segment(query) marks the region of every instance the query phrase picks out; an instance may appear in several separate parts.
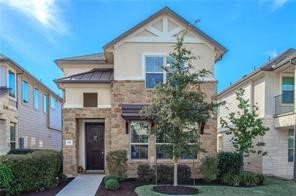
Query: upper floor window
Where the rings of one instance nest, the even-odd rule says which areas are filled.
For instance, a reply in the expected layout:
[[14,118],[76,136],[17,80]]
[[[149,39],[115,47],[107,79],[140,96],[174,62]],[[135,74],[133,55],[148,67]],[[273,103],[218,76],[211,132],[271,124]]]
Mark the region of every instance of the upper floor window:
[[9,94],[10,96],[15,98],[16,94],[16,76],[14,72],[10,71],[9,72],[8,86],[10,89]]
[[36,88],[34,88],[34,109],[37,109],[38,111],[39,107],[39,90]]
[[43,112],[46,113],[47,113],[48,107],[48,97],[45,93],[43,96]]
[[284,76],[282,79],[282,103],[287,104],[293,104],[294,102],[294,77],[292,76]]
[[86,107],[96,107],[98,106],[98,102],[97,93],[83,93],[83,106]]
[[150,123],[145,121],[132,121],[130,124],[130,139],[131,159],[148,159],[148,141],[149,137],[148,133],[148,129],[150,125]]
[[22,99],[24,103],[28,103],[29,101],[29,86],[28,82],[24,80],[22,84]]
[[50,97],[50,107],[53,109],[55,109],[56,101],[54,97]]
[[167,77],[167,72],[162,68],[168,64],[169,64],[174,60],[170,57],[164,56],[146,56],[145,59],[145,74],[146,88],[154,88],[158,83],[165,82]]

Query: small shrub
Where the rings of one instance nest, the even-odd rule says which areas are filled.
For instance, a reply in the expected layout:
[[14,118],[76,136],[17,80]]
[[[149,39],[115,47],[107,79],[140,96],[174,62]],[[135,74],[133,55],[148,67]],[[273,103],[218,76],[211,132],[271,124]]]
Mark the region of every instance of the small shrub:
[[107,165],[110,175],[115,176],[117,177],[119,181],[120,181],[126,178],[127,176],[127,158],[127,154],[126,150],[118,150],[109,152],[106,157]]
[[258,174],[251,172],[244,171],[239,174],[233,174],[229,173],[223,176],[223,183],[233,186],[253,186],[262,185],[264,181],[264,177],[262,174]]
[[191,183],[191,168],[189,166],[185,165],[178,165],[178,174],[177,172],[178,178],[178,183],[181,184],[187,184]]
[[173,166],[169,165],[157,165],[157,182],[161,184],[172,184],[173,182],[173,177],[174,173],[173,170]]
[[218,155],[218,170],[219,176],[223,178],[223,176],[229,173],[235,174],[239,174],[242,170],[243,166],[243,157],[241,154],[234,152],[220,152]]
[[155,182],[155,174],[154,174],[155,172],[153,168],[151,168],[149,164],[142,164],[137,167],[138,180],[145,183],[151,183]]
[[111,175],[104,177],[104,183],[105,185],[107,181],[111,179],[113,179],[118,180],[116,176],[109,176]]
[[218,171],[218,167],[217,158],[215,157],[210,156],[206,156],[206,157],[202,159],[201,170],[201,172],[205,179],[209,182],[217,179]]
[[8,167],[5,165],[1,163],[0,164],[0,189],[10,190],[11,188],[11,184],[13,179],[12,172],[9,167]]
[[12,171],[13,180],[10,184],[11,189],[7,190],[8,193],[13,195],[21,192],[40,191],[56,186],[59,182],[61,174],[62,168],[62,154],[59,152],[51,150],[43,150],[41,151],[36,151],[31,153],[25,154],[12,154],[8,155],[0,156],[0,163],[8,167]]
[[107,182],[106,180],[105,187],[108,191],[109,190],[113,191],[118,190],[120,186],[118,180],[116,179],[109,179]]
[[10,150],[7,154],[26,154],[31,153],[37,151],[45,151],[48,149],[14,149]]

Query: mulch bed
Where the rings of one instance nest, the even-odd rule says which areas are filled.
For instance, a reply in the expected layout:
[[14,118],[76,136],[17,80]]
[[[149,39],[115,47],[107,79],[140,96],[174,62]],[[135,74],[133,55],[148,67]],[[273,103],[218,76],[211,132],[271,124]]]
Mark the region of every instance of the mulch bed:
[[96,196],[119,196],[117,195],[124,196],[135,196],[138,194],[134,192],[134,191],[137,186],[141,186],[144,185],[144,184],[140,182],[136,179],[132,178],[130,178],[125,180],[121,182],[120,183],[120,187],[118,190],[114,191],[109,191],[105,189],[103,181],[101,184],[96,194]]
[[38,192],[23,193],[20,195],[25,196],[54,196],[61,190],[69,183],[75,178],[68,178],[67,180],[61,183],[57,186],[55,187],[44,191]]
[[196,194],[198,193],[198,189],[196,188],[184,186],[178,186],[166,185],[160,186],[154,186],[153,189],[155,192],[167,194],[180,195],[189,195]]

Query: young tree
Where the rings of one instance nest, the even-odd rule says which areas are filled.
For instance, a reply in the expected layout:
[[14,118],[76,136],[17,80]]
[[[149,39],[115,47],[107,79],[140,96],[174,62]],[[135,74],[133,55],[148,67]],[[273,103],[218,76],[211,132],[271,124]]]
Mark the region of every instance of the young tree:
[[211,113],[216,105],[215,103],[209,103],[205,101],[206,95],[200,90],[200,86],[206,76],[207,76],[211,73],[204,69],[197,72],[193,70],[192,62],[197,59],[192,54],[183,44],[187,31],[184,31],[178,38],[175,46],[170,56],[174,60],[168,65],[163,67],[167,73],[167,79],[165,83],[159,84],[155,87],[151,105],[146,106],[143,110],[143,113],[151,118],[156,122],[157,126],[151,129],[150,133],[158,136],[165,137],[170,144],[172,156],[174,161],[174,186],[177,186],[177,171],[178,161],[182,155],[187,154],[194,149],[195,155],[202,150],[199,138],[199,128],[201,124],[206,122],[210,117]]
[[258,106],[250,106],[249,100],[244,98],[244,93],[245,93],[244,89],[240,88],[236,93],[236,99],[238,102],[237,108],[238,108],[237,112],[231,112],[225,119],[221,118],[221,126],[227,130],[226,134],[232,135],[231,141],[236,151],[241,154],[248,157],[250,153],[256,153],[263,156],[268,153],[260,149],[260,147],[264,147],[265,143],[260,141],[258,142],[255,141],[258,136],[264,136],[266,132],[270,129],[264,126],[262,120],[258,116]]

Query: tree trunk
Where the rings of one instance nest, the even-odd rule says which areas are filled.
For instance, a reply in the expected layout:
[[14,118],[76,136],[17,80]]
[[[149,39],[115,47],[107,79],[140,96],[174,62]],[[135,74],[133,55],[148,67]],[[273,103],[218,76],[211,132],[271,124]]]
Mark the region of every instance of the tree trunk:
[[177,186],[178,185],[178,181],[176,180],[178,180],[177,178],[178,174],[177,176],[178,172],[177,174],[178,170],[178,164],[177,159],[174,159],[174,184],[172,185]]

